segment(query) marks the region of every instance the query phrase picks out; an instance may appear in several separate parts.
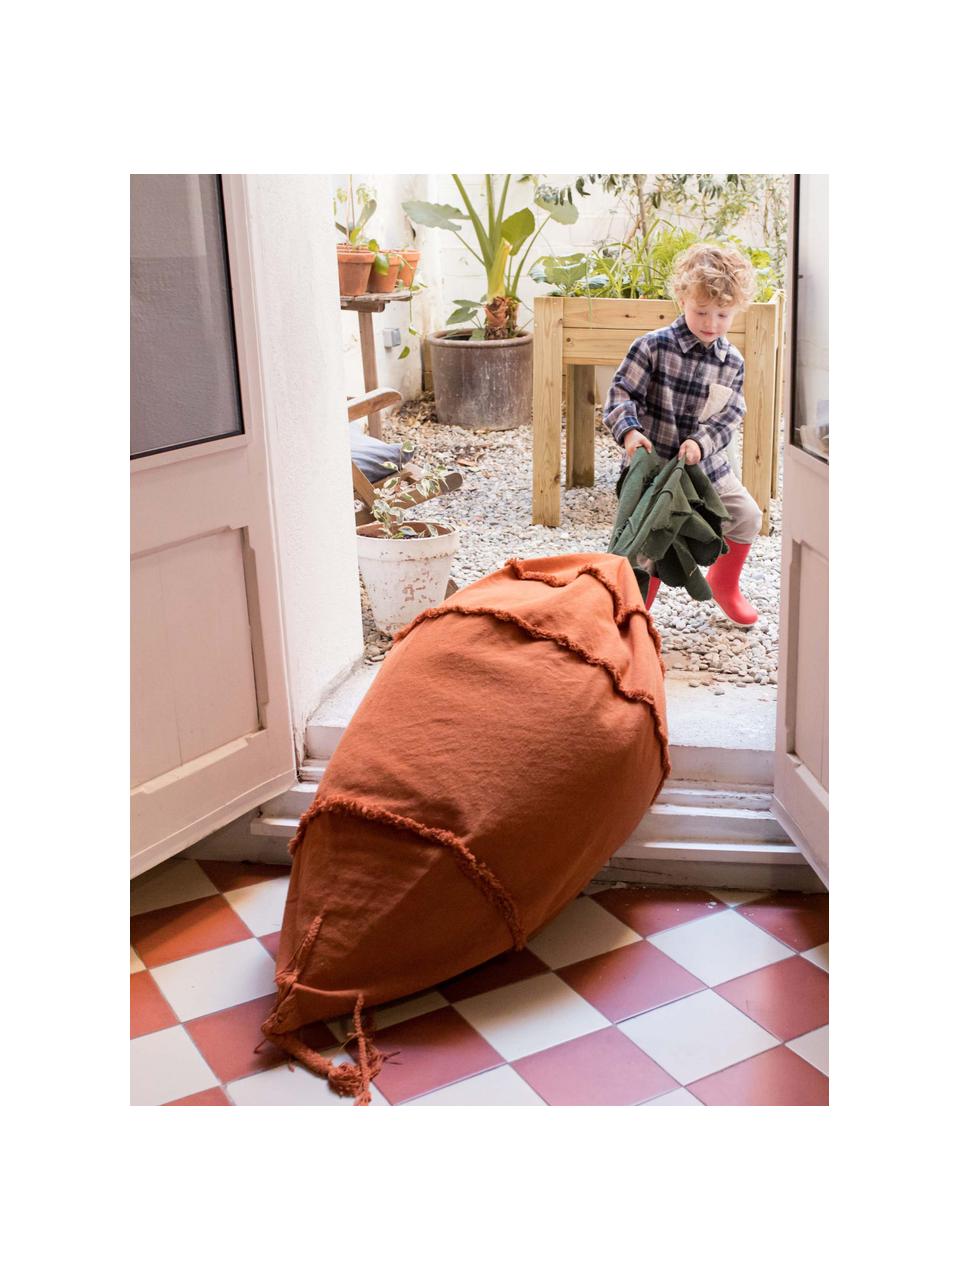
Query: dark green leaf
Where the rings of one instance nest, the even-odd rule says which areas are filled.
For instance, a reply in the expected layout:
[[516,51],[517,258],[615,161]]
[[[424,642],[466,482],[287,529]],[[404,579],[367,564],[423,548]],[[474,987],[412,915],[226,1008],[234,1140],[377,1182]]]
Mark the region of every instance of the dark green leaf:
[[446,325],[455,325],[463,323],[472,319],[478,309],[476,306],[458,308],[447,318]]

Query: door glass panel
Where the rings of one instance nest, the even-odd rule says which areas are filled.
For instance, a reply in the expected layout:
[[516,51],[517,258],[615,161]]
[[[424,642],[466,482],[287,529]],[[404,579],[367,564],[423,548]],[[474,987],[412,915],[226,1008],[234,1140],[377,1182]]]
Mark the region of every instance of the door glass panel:
[[827,175],[801,174],[794,178],[795,222],[794,287],[795,311],[793,351],[794,372],[791,439],[794,445],[817,457],[828,459],[829,452],[828,267],[828,238]]
[[131,175],[131,457],[138,457],[243,433],[220,179],[217,175]]

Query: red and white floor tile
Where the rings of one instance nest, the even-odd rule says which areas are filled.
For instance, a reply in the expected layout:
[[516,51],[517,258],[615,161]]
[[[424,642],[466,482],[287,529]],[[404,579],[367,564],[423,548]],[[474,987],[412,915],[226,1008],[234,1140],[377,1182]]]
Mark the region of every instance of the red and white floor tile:
[[[431,990],[374,1010],[375,1044],[391,1056],[372,1085],[373,1105],[622,1105],[818,1106],[828,1104],[827,896],[631,886],[582,894],[519,952],[511,952]],[[131,1020],[133,1105],[354,1105],[269,1045],[254,1053],[274,994],[274,965],[289,869],[257,864],[173,860],[136,879],[132,885]],[[338,1046],[352,1028],[340,1019],[310,1028],[310,1042],[339,1061],[351,1060]]]

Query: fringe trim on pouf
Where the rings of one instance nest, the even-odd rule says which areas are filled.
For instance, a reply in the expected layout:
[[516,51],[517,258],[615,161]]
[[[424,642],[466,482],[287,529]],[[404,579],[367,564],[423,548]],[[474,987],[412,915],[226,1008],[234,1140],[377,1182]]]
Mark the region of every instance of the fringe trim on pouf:
[[316,1075],[326,1078],[332,1089],[340,1096],[356,1096],[355,1106],[365,1106],[371,1103],[370,1081],[378,1075],[384,1063],[392,1054],[385,1055],[374,1045],[372,1024],[364,1025],[362,1014],[364,1000],[363,993],[358,993],[353,1014],[354,1030],[339,1047],[344,1048],[351,1039],[357,1039],[359,1061],[355,1063],[337,1063],[305,1044],[296,1032],[266,1032],[266,1040],[282,1050]]

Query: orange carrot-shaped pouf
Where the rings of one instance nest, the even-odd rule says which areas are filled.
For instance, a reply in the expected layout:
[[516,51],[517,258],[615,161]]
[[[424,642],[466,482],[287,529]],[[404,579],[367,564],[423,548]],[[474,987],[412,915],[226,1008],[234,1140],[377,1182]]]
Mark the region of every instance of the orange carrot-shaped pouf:
[[[276,1006],[262,1029],[267,1038],[362,1105],[370,1101],[369,1083],[383,1065],[362,1010],[446,981],[512,947],[518,948],[581,891],[630,835],[659,792],[670,770],[660,648],[628,559],[614,554],[586,553],[507,562],[502,569],[459,591],[403,628],[346,730],[291,844],[294,860],[278,956]],[[311,1023],[353,1011],[356,1063],[336,1065],[309,1046],[299,1032]]]

